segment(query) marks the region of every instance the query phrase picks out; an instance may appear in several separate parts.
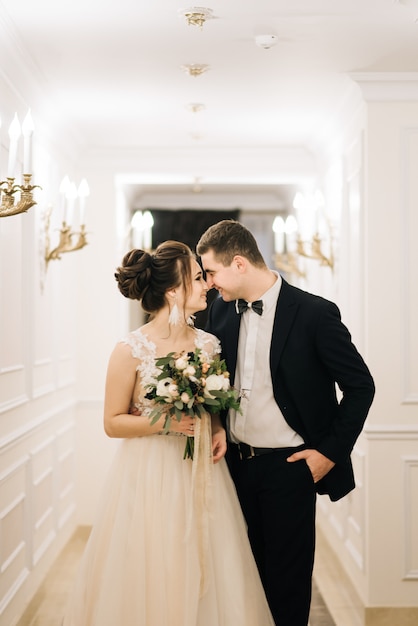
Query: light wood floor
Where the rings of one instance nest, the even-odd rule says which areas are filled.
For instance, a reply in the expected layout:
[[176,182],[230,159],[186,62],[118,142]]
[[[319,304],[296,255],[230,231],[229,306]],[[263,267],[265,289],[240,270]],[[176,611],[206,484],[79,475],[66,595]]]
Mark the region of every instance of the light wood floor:
[[[60,626],[63,614],[78,567],[79,561],[89,534],[89,527],[80,527],[74,534],[49,571],[43,583],[25,612],[16,626]],[[310,619],[310,626],[362,626],[353,610],[352,603],[338,581],[338,572],[334,569],[329,576],[325,575],[325,559],[327,563],[332,557],[319,537],[315,569],[317,573],[314,578],[312,607]],[[318,583],[332,586],[331,605],[326,606],[318,588]]]

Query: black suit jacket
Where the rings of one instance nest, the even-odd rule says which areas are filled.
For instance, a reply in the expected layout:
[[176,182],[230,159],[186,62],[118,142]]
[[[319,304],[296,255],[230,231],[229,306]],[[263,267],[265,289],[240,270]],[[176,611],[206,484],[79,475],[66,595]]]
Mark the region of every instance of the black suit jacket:
[[[275,400],[289,425],[303,437],[307,447],[316,449],[337,464],[316,486],[318,493],[327,493],[332,500],[338,500],[355,487],[353,472],[350,455],[356,440],[362,428],[373,399],[375,390],[373,379],[364,361],[353,344],[348,330],[341,321],[339,309],[334,303],[299,289],[283,280],[276,308],[270,352],[270,369]],[[206,329],[220,339],[222,347],[222,356],[226,361],[233,385],[236,366],[240,318],[235,309],[235,302],[226,302],[217,297],[210,309]],[[342,395],[337,396],[336,384]]]

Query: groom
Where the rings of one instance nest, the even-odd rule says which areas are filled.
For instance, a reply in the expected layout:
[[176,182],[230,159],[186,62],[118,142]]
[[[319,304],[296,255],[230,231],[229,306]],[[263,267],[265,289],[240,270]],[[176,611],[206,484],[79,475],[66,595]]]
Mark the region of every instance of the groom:
[[[216,299],[210,308],[206,330],[219,337],[233,384],[240,392],[242,413],[230,411],[226,424],[229,440],[228,461],[248,526],[249,537],[275,623],[281,626],[307,626],[309,616],[315,543],[315,515],[316,493],[328,494],[332,501],[340,499],[355,487],[350,454],[363,425],[374,396],[374,382],[366,365],[354,345],[335,304],[289,285],[279,274],[268,269],[252,235],[240,222],[225,220],[210,227],[202,236],[197,245],[209,288],[217,289],[221,297]],[[341,400],[337,398],[336,385],[341,390]]]

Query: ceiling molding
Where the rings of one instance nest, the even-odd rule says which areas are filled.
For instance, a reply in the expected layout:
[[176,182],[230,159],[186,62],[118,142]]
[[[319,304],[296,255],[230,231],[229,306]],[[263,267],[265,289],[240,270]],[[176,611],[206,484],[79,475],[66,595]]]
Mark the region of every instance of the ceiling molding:
[[414,101],[418,100],[418,72],[392,73],[394,72],[375,72],[373,73],[356,73],[350,74],[350,78],[357,83],[361,90],[364,100],[368,102],[377,101],[386,101],[390,102],[401,101]]

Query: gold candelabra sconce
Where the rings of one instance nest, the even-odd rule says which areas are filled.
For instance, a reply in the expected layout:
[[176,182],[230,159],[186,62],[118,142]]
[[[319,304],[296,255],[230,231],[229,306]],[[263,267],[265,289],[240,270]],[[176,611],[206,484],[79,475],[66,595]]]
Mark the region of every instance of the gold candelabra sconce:
[[[322,211],[324,204],[322,193],[317,189],[313,194],[307,194],[297,193],[293,202],[293,206],[300,218],[300,222],[304,224],[306,233],[313,233],[304,237],[300,231],[298,221],[294,215],[288,215],[285,220],[281,215],[276,217],[273,224],[275,253],[274,260],[277,269],[290,273],[302,278],[306,276],[306,272],[300,268],[300,259],[305,258],[318,261],[321,266],[328,267],[333,271],[334,265],[334,259],[331,223]],[[321,238],[321,233],[325,224],[326,235]],[[324,251],[326,242],[329,250]]]
[[[5,181],[0,182],[1,198],[0,213],[0,217],[5,217],[19,214],[27,212],[36,202],[33,197],[33,189],[38,188],[42,188],[38,185],[30,185],[31,174],[23,174],[23,185],[14,184],[14,178],[9,178]],[[16,202],[15,194],[20,191],[20,199]]]
[[[33,197],[33,189],[42,187],[31,184],[32,156],[32,139],[34,127],[30,111],[29,111],[21,127],[16,113],[9,129],[9,135],[10,141],[9,148],[8,171],[6,180],[0,182],[0,193],[1,197],[0,210],[0,217],[6,217],[16,215],[27,212],[36,202]],[[23,134],[24,143],[23,146],[23,171],[27,172],[22,175],[23,181],[21,185],[15,183],[15,174],[18,151],[18,147],[21,134]]]
[[[85,217],[86,199],[89,195],[89,189],[86,179],[82,180],[78,188],[66,176],[63,180],[60,186],[60,193],[62,197],[63,213],[63,218],[61,227],[59,231],[59,237],[57,245],[51,248],[50,227],[50,223],[52,207],[47,210],[45,217],[45,242],[44,259],[47,267],[49,261],[61,259],[62,254],[80,250],[88,244],[85,223]],[[79,230],[73,230],[72,221],[73,222],[75,203],[78,198],[79,204]]]
[[305,272],[298,266],[298,257],[296,253],[297,243],[296,235],[298,227],[296,219],[293,215],[288,215],[286,220],[281,216],[277,216],[273,223],[275,250],[274,260],[276,268],[284,272],[296,275],[301,278],[305,277]]
[[[322,240],[316,232],[309,243],[304,242],[300,239],[297,240],[297,254],[300,256],[320,261],[320,265],[329,267],[332,271],[334,267],[334,256],[332,247],[331,246],[329,256],[325,255],[322,250]],[[307,245],[309,246],[309,250],[305,250]]]

